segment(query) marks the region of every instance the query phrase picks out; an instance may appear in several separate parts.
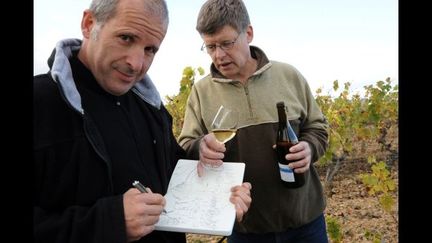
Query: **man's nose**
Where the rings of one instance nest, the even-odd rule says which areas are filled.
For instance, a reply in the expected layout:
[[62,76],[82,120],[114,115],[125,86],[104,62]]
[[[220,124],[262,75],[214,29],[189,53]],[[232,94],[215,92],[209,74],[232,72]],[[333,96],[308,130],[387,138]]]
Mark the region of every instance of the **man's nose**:
[[224,51],[221,47],[221,46],[216,45],[214,52],[215,57],[219,58],[224,56],[226,55],[226,51]]
[[145,60],[144,50],[142,50],[130,49],[126,59],[126,62],[131,69],[132,69],[134,73],[140,72],[144,64]]

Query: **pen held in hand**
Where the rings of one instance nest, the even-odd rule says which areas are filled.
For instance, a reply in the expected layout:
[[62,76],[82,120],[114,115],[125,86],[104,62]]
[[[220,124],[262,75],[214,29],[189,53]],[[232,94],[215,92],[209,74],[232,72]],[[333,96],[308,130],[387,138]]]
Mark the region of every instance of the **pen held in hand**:
[[[136,188],[142,193],[148,193],[148,192],[144,185],[142,185],[139,181],[135,181],[131,184]],[[163,213],[167,213],[168,212],[164,209],[163,208]]]

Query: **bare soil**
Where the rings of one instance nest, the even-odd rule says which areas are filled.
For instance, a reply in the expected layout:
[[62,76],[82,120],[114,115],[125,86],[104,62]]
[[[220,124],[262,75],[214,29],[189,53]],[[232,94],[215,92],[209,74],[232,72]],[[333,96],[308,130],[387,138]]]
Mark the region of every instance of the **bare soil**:
[[[327,198],[327,205],[325,215],[333,217],[340,223],[343,237],[342,242],[374,242],[371,237],[367,237],[367,232],[374,234],[381,235],[382,242],[398,242],[398,195],[396,191],[393,196],[396,203],[391,213],[384,211],[376,196],[370,196],[358,176],[360,173],[364,173],[367,171],[356,171],[351,174],[341,173],[335,176],[333,186]],[[391,170],[391,177],[398,183],[398,177],[397,170]]]

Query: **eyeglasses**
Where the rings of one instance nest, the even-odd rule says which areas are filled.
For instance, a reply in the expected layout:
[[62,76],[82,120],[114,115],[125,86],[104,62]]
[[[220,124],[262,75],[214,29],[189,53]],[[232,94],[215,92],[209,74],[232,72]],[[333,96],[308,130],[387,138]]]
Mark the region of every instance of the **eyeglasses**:
[[227,51],[233,48],[234,45],[238,38],[239,38],[240,34],[232,41],[225,41],[220,44],[215,44],[207,45],[206,46],[204,42],[201,48],[201,51],[207,51],[208,54],[212,54],[216,51],[217,47],[221,48],[223,51]]

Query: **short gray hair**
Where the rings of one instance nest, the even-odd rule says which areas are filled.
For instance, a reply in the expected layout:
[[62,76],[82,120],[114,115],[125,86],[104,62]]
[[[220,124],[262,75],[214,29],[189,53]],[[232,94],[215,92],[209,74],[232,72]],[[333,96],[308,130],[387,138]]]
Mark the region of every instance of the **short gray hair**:
[[[120,0],[92,0],[90,7],[90,9],[94,15],[96,20],[96,24],[102,26],[110,19],[115,16],[116,12],[116,8]],[[153,15],[158,16],[163,20],[166,27],[168,26],[169,18],[168,13],[168,9],[165,0],[144,0],[148,13]]]
[[244,32],[250,24],[249,16],[245,5],[242,0],[207,0],[201,8],[198,16],[197,21],[196,30],[201,34],[214,34],[226,25],[233,27],[238,33]]

